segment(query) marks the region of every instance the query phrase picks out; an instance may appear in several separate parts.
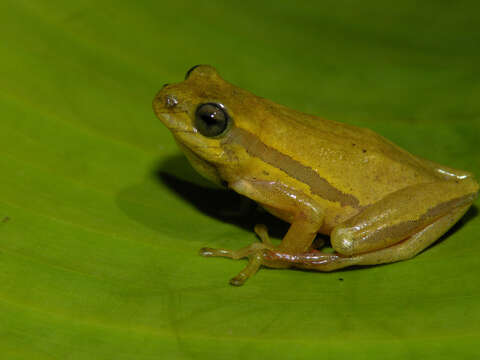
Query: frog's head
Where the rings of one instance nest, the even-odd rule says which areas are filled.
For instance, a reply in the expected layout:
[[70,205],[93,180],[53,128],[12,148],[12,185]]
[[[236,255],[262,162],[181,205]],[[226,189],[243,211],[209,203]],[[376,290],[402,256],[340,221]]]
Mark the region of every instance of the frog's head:
[[230,166],[239,159],[229,148],[227,139],[234,125],[233,109],[229,106],[235,106],[246,97],[255,97],[255,96],[230,84],[221,78],[213,67],[206,65],[197,65],[188,71],[184,81],[174,84],[165,84],[153,100],[153,109],[157,116],[172,133],[176,141],[192,165],[200,174],[217,183],[222,183],[218,170],[219,165]]

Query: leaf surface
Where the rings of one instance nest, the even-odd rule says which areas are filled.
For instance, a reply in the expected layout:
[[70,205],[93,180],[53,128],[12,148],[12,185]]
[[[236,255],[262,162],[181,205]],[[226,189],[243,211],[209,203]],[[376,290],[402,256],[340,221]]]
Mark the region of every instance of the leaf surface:
[[[434,359],[477,358],[480,330],[479,201],[447,236],[415,259],[394,264],[328,273],[263,269],[241,289],[229,286],[227,281],[245,265],[243,261],[201,258],[196,253],[201,246],[239,248],[256,240],[252,230],[257,217],[234,218],[225,214],[239,207],[240,197],[208,186],[188,165],[165,128],[153,115],[150,101],[163,84],[181,81],[187,69],[198,63],[214,64],[225,79],[257,94],[296,109],[375,130],[411,152],[449,166],[480,173],[480,101],[478,6],[475,1],[458,3],[404,1],[394,5],[378,1],[219,2],[215,1],[21,1],[5,0],[0,3],[0,301],[0,353],[2,359],[238,359],[251,358],[292,359]],[[266,218],[280,233],[285,227],[271,218]]]

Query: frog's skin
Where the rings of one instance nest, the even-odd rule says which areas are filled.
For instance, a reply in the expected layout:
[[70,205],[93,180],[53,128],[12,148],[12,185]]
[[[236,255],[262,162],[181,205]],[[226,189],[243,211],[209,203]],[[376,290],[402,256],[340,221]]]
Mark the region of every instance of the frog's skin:
[[[479,186],[470,173],[450,168],[416,157],[370,130],[326,120],[299,112],[254,95],[223,80],[212,66],[201,65],[190,69],[184,82],[164,86],[153,100],[154,112],[168,128],[194,168],[205,177],[219,184],[224,185],[262,205],[267,211],[291,224],[279,247],[273,246],[263,225],[257,225],[255,229],[262,241],[236,251],[232,250],[203,248],[200,253],[205,256],[223,256],[235,259],[249,257],[248,266],[230,281],[232,285],[240,285],[262,266],[277,268],[298,268],[322,271],[329,271],[355,265],[368,265],[393,262],[411,258],[433,243],[461,218],[477,196]],[[312,245],[317,233],[328,234],[335,253],[324,253]],[[217,104],[217,108],[210,106],[201,106],[207,103]]]

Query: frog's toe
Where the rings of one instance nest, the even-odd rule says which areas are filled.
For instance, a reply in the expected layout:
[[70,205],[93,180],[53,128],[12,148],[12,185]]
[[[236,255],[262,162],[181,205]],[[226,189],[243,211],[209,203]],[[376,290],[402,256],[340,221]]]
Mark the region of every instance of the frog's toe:
[[269,236],[267,227],[263,224],[257,224],[256,226],[255,224],[254,230],[257,235],[260,239],[263,244],[268,247],[273,247],[273,245],[271,241]]
[[235,277],[230,280],[230,284],[234,286],[240,286],[244,284],[248,279],[256,273],[263,264],[264,252],[265,248],[257,251],[253,254],[249,256],[249,259],[246,267],[239,273]]
[[205,247],[199,250],[199,255],[206,257],[226,257],[237,260],[243,258],[248,258],[248,262],[245,268],[233,278],[230,280],[230,284],[236,286],[240,286],[244,284],[246,280],[256,273],[262,265],[264,261],[265,253],[269,248],[263,243],[254,243],[246,247],[238,250],[216,249]]
[[219,249],[212,248],[206,247],[200,249],[199,252],[200,255],[206,257],[226,257],[234,259],[241,259],[249,256],[267,247],[264,243],[255,243],[238,250],[232,250],[219,248]]
[[267,229],[265,225],[260,224],[255,226],[255,232],[261,240],[261,242],[256,242],[239,250],[217,249],[206,247],[200,249],[199,254],[205,257],[225,257],[237,260],[237,259],[248,258],[248,262],[245,268],[240,273],[230,280],[230,284],[236,286],[240,286],[244,284],[246,280],[252,276],[257,272],[264,262],[265,253],[269,249],[273,249],[274,247],[269,237]]
[[219,257],[217,256],[226,257],[232,257],[232,251],[224,249],[217,249],[206,247],[204,247],[199,250],[199,255],[200,255],[204,257]]
[[245,283],[248,278],[248,277],[243,274],[239,274],[233,278],[229,280],[230,285],[235,286],[241,286]]

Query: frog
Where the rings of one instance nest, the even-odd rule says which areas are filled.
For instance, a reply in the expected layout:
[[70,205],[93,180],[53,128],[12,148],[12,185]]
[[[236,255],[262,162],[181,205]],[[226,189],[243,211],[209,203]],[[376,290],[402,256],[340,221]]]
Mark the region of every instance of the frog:
[[[200,249],[200,255],[207,257],[223,257],[248,260],[246,265],[229,283],[239,287],[262,267],[278,269],[304,269],[314,271],[328,272],[352,266],[366,266],[396,262],[413,258],[438,240],[466,213],[478,195],[479,185],[472,173],[452,168],[415,156],[372,130],[326,119],[294,110],[249,92],[224,80],[213,66],[197,65],[187,71],[184,81],[164,85],[152,100],[154,113],[168,129],[192,166],[202,176],[216,184],[236,192],[254,201],[268,212],[289,224],[288,230],[278,246],[271,240],[266,225],[258,224],[253,228],[260,240],[240,249],[211,248],[207,247]],[[323,239],[330,239],[326,247]]]

